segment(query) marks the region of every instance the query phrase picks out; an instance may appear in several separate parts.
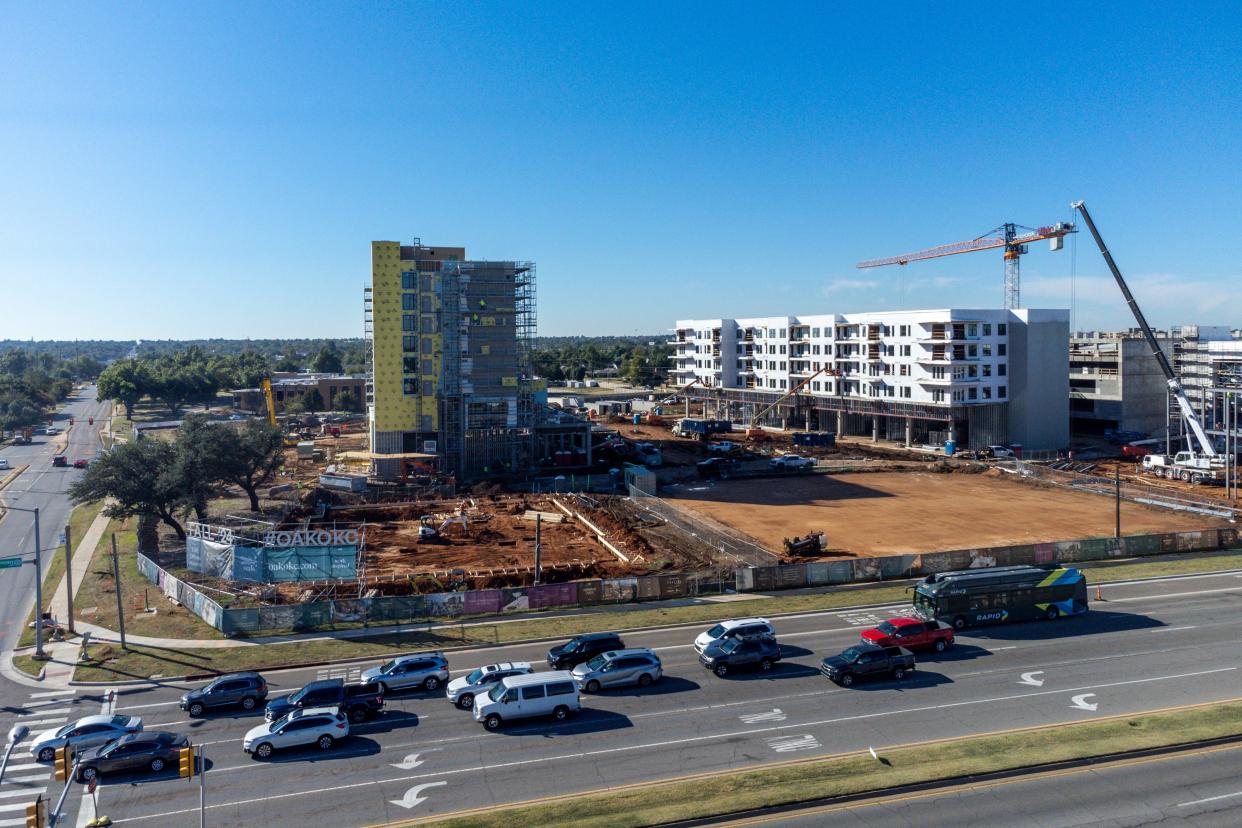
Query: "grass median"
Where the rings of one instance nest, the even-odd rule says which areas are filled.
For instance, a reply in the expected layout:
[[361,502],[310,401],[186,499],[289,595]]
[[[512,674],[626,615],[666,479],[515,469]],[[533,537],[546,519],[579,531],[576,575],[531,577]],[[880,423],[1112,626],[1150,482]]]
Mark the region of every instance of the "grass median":
[[[44,608],[51,606],[54,594],[62,582],[65,572],[65,551],[63,545],[57,547],[51,557],[40,557],[44,575],[42,594]],[[70,539],[75,545],[79,543],[102,508],[102,502],[76,506],[69,516]],[[32,607],[18,641],[18,647],[34,646],[35,641],[35,632],[33,625],[35,608]],[[44,527],[43,531],[48,533],[41,538],[42,544],[46,549],[49,534],[53,537],[60,532],[59,528]],[[56,619],[63,625],[67,619]]]
[[700,775],[673,782],[640,784],[612,790],[555,798],[551,801],[414,820],[400,824],[408,826],[434,823],[449,828],[489,828],[518,824],[599,828],[633,828],[890,789],[901,786],[945,780],[1220,738],[1242,734],[1242,701],[1231,701],[1175,710],[879,750],[880,762],[864,752],[823,759],[800,760],[752,770]]

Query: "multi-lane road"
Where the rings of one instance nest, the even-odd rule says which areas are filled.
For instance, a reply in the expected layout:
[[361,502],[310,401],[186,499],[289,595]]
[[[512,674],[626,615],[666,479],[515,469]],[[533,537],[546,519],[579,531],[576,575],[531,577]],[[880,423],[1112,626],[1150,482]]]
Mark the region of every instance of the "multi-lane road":
[[[890,609],[818,613],[775,619],[786,660],[773,672],[720,679],[699,667],[690,644],[698,628],[670,629],[625,635],[627,645],[655,647],[664,661],[666,677],[649,690],[625,689],[584,697],[584,712],[567,723],[529,722],[490,734],[438,694],[414,693],[390,697],[383,717],[355,728],[355,735],[324,754],[312,749],[259,762],[241,752],[241,738],[260,718],[231,712],[191,721],[175,705],[186,684],[122,689],[112,707],[117,713],[143,716],[147,728],[189,733],[207,751],[207,823],[214,826],[327,824],[357,826],[560,794],[758,765],[781,760],[1139,711],[1242,696],[1242,618],[1236,610],[1242,594],[1242,572],[1105,587],[1106,599],[1085,616],[1055,622],[1013,625],[964,634],[949,653],[922,656],[915,677],[843,689],[828,682],[814,669],[821,657],[857,641],[858,629],[891,614]],[[182,780],[105,779],[99,790],[99,808],[119,825],[188,825],[198,815],[198,786]],[[453,652],[449,661],[456,675],[482,663],[506,660],[543,661],[545,643]],[[273,694],[284,693],[318,677],[356,675],[360,664],[269,673]],[[1177,803],[1201,799],[1190,777],[1165,782],[1187,790]],[[84,708],[100,709],[96,701],[79,698]]]

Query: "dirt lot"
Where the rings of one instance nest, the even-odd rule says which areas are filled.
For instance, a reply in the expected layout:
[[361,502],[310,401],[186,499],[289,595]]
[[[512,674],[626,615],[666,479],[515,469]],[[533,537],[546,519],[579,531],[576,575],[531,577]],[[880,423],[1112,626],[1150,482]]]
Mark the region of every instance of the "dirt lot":
[[[684,508],[699,511],[750,536],[772,551],[781,551],[783,538],[824,530],[834,555],[871,556],[1111,536],[1114,525],[1113,502],[1107,498],[1010,480],[988,474],[880,473],[746,480],[683,487],[665,498]],[[1125,535],[1174,531],[1225,525],[1222,521],[1122,503],[1122,528]]]

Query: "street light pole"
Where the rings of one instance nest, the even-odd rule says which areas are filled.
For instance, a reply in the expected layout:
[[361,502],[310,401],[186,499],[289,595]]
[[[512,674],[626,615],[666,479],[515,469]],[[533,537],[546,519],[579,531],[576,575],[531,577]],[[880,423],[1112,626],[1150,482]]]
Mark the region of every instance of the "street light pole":
[[30,513],[34,514],[34,562],[36,573],[36,599],[35,614],[36,648],[34,658],[41,660],[47,660],[43,645],[43,634],[42,615],[43,609],[42,586],[42,572],[40,548],[40,515],[39,508],[30,509],[13,506],[6,506],[8,510]]

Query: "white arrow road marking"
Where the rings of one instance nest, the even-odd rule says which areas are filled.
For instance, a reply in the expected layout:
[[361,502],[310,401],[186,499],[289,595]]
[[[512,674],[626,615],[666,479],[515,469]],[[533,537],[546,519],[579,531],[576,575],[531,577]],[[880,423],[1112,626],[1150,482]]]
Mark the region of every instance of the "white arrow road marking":
[[1078,709],[1095,712],[1098,707],[1098,703],[1089,703],[1085,700],[1096,696],[1093,692],[1074,696],[1071,698],[1072,706]]
[[428,798],[420,795],[425,789],[447,785],[447,781],[438,781],[436,782],[426,783],[415,786],[406,791],[404,797],[400,800],[389,800],[393,804],[408,809],[412,808],[426,800]]
[[777,752],[790,752],[815,749],[821,747],[818,741],[812,734],[804,734],[796,736],[775,738],[767,740],[770,748]]
[[421,754],[417,753],[407,755],[400,763],[390,763],[392,766],[401,770],[410,770],[418,767],[425,762],[419,758]]
[[1021,684],[1039,687],[1044,684],[1044,680],[1036,677],[1044,674],[1044,671],[1033,671],[1023,673],[1018,683]]
[[754,724],[762,722],[778,722],[786,720],[786,714],[777,707],[768,712],[752,714],[743,714],[738,717],[745,724]]

